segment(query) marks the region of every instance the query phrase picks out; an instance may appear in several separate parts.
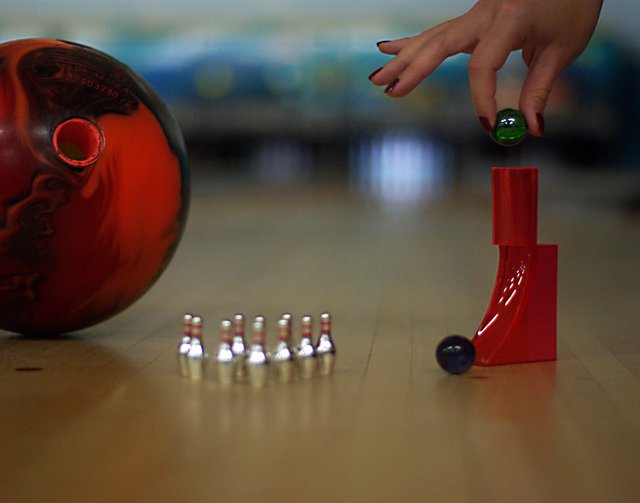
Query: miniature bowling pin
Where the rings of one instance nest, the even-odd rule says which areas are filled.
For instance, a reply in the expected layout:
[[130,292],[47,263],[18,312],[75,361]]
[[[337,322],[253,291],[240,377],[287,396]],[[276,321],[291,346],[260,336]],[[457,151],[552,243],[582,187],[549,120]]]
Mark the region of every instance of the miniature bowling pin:
[[293,351],[290,345],[291,329],[291,324],[290,319],[283,316],[278,323],[278,343],[274,350],[272,359],[275,369],[277,380],[281,382],[289,382],[293,379],[295,368],[295,361]]
[[192,335],[191,344],[187,356],[187,360],[189,375],[192,379],[202,379],[204,376],[204,371],[207,357],[202,339],[202,319],[198,316],[193,316],[192,321]]
[[253,337],[252,344],[246,359],[246,371],[250,385],[257,388],[263,387],[267,384],[269,361],[265,348],[265,324],[262,317],[256,317],[253,326]]
[[234,334],[231,348],[234,356],[234,361],[235,373],[238,378],[245,376],[245,362],[247,354],[247,346],[245,342],[245,319],[243,314],[238,313],[234,317],[233,326]]
[[221,341],[215,356],[216,366],[216,371],[218,382],[223,385],[229,385],[233,383],[235,371],[235,361],[234,354],[232,350],[233,329],[232,322],[227,319],[223,319],[220,325],[220,337]]
[[281,319],[285,319],[288,323],[290,331],[291,334],[291,331],[293,323],[293,318],[292,314],[288,313],[284,313],[281,315]]
[[296,350],[296,357],[300,374],[304,378],[311,378],[315,374],[317,366],[317,356],[315,347],[312,340],[313,334],[313,320],[311,316],[307,315],[302,317],[302,331],[300,343]]
[[316,350],[318,360],[319,372],[326,375],[332,373],[335,365],[336,350],[331,335],[331,317],[330,313],[326,312],[320,315],[321,326],[319,338],[317,343]]
[[191,346],[192,332],[192,321],[193,315],[187,312],[183,317],[183,324],[182,322],[183,333],[181,341],[178,347],[177,356],[178,354],[178,366],[180,374],[185,377],[188,377],[189,371],[188,372],[187,357]]

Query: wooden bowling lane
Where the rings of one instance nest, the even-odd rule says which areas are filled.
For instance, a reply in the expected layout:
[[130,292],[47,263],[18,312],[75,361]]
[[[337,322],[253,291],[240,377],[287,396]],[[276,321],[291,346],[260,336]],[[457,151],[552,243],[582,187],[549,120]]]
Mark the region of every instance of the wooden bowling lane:
[[[0,344],[0,501],[138,501],[471,502],[640,502],[640,355],[637,252],[640,248],[640,221],[608,209],[544,203],[540,207],[540,239],[560,244],[558,362],[473,369],[461,376],[446,375],[434,362],[436,342],[449,333],[472,334],[485,312],[493,284],[498,252],[491,246],[489,200],[476,196],[438,200],[416,210],[386,209],[354,198],[335,186],[297,189],[244,186],[223,187],[195,179],[193,204],[186,236],[171,266],[148,294],[121,315],[91,329],[57,339],[24,338],[2,332]],[[225,389],[212,379],[193,381],[179,376],[175,356],[185,310],[203,315],[206,347],[214,352],[219,320],[239,312],[267,317],[267,344],[274,343],[277,317],[286,310],[294,314],[294,336],[298,338],[301,315],[309,313],[317,320],[324,310],[331,311],[338,356],[334,375],[255,389],[241,383]]]

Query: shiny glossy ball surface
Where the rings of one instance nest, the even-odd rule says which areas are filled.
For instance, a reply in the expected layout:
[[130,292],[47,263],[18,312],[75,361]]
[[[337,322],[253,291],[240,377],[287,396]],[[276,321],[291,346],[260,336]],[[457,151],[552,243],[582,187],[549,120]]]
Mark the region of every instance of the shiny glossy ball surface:
[[189,203],[189,176],[183,139],[176,122],[153,89],[134,71],[104,53],[79,44],[50,39],[23,39],[0,44],[0,328],[18,333],[57,334],[86,328],[117,314],[143,295],[161,274],[172,257],[183,232]]
[[441,368],[447,372],[453,374],[461,374],[468,370],[473,364],[475,360],[475,349],[472,342],[468,338],[458,335],[451,335],[444,338],[438,345],[436,351],[436,359]]
[[527,125],[524,117],[520,111],[508,108],[500,111],[497,114],[495,126],[491,133],[492,139],[501,146],[513,146],[518,144],[523,141],[527,134]]

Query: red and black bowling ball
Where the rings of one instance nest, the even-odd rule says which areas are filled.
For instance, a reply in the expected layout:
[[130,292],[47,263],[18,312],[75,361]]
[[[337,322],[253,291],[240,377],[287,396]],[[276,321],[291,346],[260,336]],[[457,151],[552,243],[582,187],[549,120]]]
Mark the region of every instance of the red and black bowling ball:
[[184,143],[176,122],[153,89],[135,72],[106,54],[79,44],[49,39],[24,39],[0,44],[0,328],[20,333],[43,334],[63,333],[88,327],[120,312],[145,293],[168,265],[183,232],[189,203],[189,175]]

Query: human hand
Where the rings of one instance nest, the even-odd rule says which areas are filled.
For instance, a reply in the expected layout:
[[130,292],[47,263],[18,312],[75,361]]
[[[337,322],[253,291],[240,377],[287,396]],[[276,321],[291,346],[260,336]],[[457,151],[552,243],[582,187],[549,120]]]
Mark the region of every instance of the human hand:
[[520,49],[528,71],[521,90],[519,108],[527,121],[529,133],[535,136],[542,136],[544,129],[543,112],[553,85],[561,71],[580,55],[588,43],[596,26],[603,0],[479,0],[470,11],[463,15],[431,28],[416,36],[381,42],[377,46],[382,53],[396,56],[368,77],[374,84],[386,86],[385,93],[393,97],[403,97],[409,93],[447,58],[460,53],[470,54],[468,68],[471,97],[482,127],[489,131],[494,127],[496,113],[496,72],[503,66],[511,52]]

